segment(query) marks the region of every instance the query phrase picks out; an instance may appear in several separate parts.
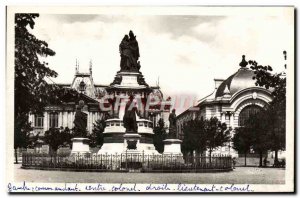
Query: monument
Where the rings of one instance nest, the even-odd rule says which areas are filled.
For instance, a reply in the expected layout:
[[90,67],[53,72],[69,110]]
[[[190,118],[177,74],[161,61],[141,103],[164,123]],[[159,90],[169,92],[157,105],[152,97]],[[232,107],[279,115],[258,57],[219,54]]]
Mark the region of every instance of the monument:
[[109,112],[110,118],[106,120],[106,127],[104,133],[104,144],[98,152],[98,154],[122,154],[126,153],[149,154],[159,154],[155,149],[153,142],[153,123],[149,118],[149,113],[146,107],[148,97],[152,92],[152,88],[146,83],[142,73],[140,71],[141,66],[139,59],[140,56],[138,43],[136,37],[131,30],[129,34],[124,36],[119,46],[120,58],[121,56],[120,65],[120,69],[115,76],[114,80],[106,90],[108,95],[111,96],[108,100],[107,104],[111,107]]
[[87,129],[86,131],[87,125],[87,114],[83,112],[82,111],[82,110],[84,106],[84,102],[82,99],[77,106],[76,109],[75,117],[74,122],[74,132],[75,138],[72,138],[72,148],[71,155],[78,154],[82,154],[91,153],[89,147],[89,140],[90,139],[86,138],[87,134]]
[[169,116],[169,130],[168,137],[165,141],[164,139],[164,152],[163,154],[181,155],[182,155],[181,148],[181,143],[183,142],[176,137],[177,132],[176,123],[176,116],[175,109],[173,109],[171,114]]

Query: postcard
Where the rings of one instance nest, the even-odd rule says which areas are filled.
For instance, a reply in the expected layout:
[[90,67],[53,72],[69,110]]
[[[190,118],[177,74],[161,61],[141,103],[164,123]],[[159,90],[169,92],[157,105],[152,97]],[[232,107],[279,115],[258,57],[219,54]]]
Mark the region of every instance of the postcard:
[[122,6],[7,6],[7,17],[6,113],[7,119],[6,188],[8,193],[105,193],[220,193],[295,192],[294,86],[295,52],[295,8],[291,6],[166,6],[162,7]]

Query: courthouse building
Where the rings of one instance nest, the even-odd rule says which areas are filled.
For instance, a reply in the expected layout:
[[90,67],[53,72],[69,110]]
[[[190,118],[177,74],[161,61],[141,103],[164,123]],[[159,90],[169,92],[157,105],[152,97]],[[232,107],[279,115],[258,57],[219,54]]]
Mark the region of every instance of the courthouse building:
[[[215,83],[215,88],[212,93],[198,101],[198,104],[194,108],[188,109],[179,115],[178,114],[177,121],[178,137],[183,139],[184,135],[183,130],[184,123],[189,120],[199,118],[208,119],[212,117],[217,117],[222,123],[226,123],[226,125],[232,129],[232,136],[236,127],[243,126],[245,122],[250,116],[259,111],[272,100],[271,91],[262,87],[256,86],[253,78],[255,74],[252,70],[247,67],[247,63],[244,56],[238,70],[233,74],[224,80],[222,79],[214,79]],[[236,152],[231,148],[232,144],[218,149],[214,153],[231,154],[236,154]]]

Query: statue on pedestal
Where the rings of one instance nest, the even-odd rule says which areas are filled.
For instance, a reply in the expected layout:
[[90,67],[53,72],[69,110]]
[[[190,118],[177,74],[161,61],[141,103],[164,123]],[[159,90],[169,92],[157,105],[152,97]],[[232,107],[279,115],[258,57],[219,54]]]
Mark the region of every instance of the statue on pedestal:
[[86,129],[87,127],[87,114],[81,111],[84,106],[84,101],[80,99],[79,104],[76,108],[76,110],[74,122],[74,130],[75,136],[82,137],[86,137],[87,133]]
[[121,71],[139,71],[140,67],[140,63],[138,60],[140,55],[139,52],[139,48],[138,43],[136,39],[136,37],[130,29],[129,36],[125,35],[121,42],[119,46],[119,48],[121,59],[120,63]]
[[169,116],[169,128],[168,139],[176,139],[177,130],[176,123],[176,116],[175,111],[177,110],[173,109],[171,114]]
[[123,117],[123,120],[124,126],[126,129],[126,133],[137,133],[138,126],[137,125],[136,117],[137,109],[134,104],[134,100],[133,102],[134,97],[132,96],[130,96],[129,100],[126,105],[125,108],[125,113]]

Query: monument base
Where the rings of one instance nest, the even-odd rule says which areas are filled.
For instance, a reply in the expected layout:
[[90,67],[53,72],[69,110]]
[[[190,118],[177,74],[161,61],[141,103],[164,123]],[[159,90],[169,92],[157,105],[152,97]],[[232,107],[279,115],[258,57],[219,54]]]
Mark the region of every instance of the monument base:
[[122,155],[126,154],[155,155],[161,155],[155,149],[153,143],[147,143],[145,142],[141,143],[140,140],[143,136],[137,133],[125,133],[123,136],[123,142],[118,142],[112,143],[114,142],[108,143],[104,143],[100,150],[99,150],[97,154],[100,155]]
[[178,139],[168,139],[164,140],[164,150],[163,154],[172,155],[170,154],[175,155],[183,155],[181,151],[181,145],[182,141]]
[[90,153],[89,143],[89,139],[87,138],[73,138],[72,140],[73,144],[72,142],[72,148],[71,155],[82,154],[90,154],[91,152]]
[[123,137],[124,137],[124,147],[125,151],[131,151],[135,152],[139,150],[138,148],[139,148],[140,141],[141,135],[140,135],[136,133],[125,133]]

